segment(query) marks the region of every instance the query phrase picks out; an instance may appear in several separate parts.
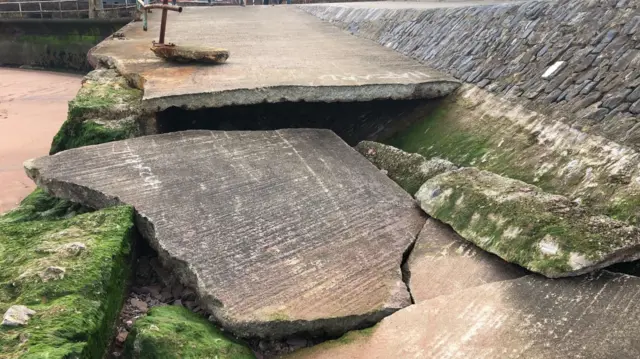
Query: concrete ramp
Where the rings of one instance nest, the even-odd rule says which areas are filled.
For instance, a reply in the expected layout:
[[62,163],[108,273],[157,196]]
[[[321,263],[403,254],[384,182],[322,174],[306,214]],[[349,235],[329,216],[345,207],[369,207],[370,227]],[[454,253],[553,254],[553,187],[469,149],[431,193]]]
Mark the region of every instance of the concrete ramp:
[[169,12],[166,41],[181,45],[199,45],[225,48],[231,52],[226,64],[219,65],[184,65],[168,63],[156,57],[150,49],[152,40],[158,40],[161,11],[154,11],[149,18],[149,31],[143,31],[141,22],[133,22],[121,30],[125,38],[107,39],[90,52],[89,57],[93,65],[101,62],[114,66],[144,91],[143,103],[148,109],[161,110],[174,106],[190,109],[288,101],[327,102],[367,101],[381,99],[422,99],[444,96],[457,88],[458,82],[452,77],[433,70],[388,48],[354,36],[292,6],[250,6],[246,7],[186,8],[181,14]]
[[305,332],[338,334],[350,329],[372,324],[389,314],[412,303],[401,273],[401,260],[425,222],[423,214],[409,195],[329,130],[280,130],[247,132],[185,131],[78,148],[34,160],[26,164],[28,174],[42,187],[55,195],[98,208],[124,203],[135,206],[138,216],[138,227],[157,250],[162,260],[176,271],[184,282],[196,289],[204,305],[224,327],[240,336],[279,337]]

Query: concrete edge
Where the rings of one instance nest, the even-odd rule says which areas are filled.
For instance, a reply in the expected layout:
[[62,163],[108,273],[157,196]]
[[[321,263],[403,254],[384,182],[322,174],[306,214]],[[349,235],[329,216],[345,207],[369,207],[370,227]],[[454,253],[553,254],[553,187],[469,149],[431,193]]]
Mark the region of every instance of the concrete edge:
[[251,105],[263,103],[302,102],[362,102],[378,100],[396,100],[429,99],[446,96],[456,90],[461,84],[454,80],[438,80],[438,81],[410,84],[381,84],[357,86],[282,86],[247,89],[237,89],[219,92],[211,92],[179,95],[163,97],[143,97],[142,103],[144,110],[161,111],[171,107],[178,107],[190,110],[238,105]]

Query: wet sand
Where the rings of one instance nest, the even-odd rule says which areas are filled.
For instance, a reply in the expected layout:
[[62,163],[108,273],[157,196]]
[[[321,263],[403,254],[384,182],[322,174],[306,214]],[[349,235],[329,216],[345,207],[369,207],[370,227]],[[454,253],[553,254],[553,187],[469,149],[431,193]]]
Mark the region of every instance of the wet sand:
[[52,139],[66,118],[67,108],[67,102],[73,98],[80,87],[82,76],[78,75],[48,72],[42,71],[0,68],[0,214],[14,207],[35,188],[35,184],[24,174],[22,163],[28,159],[48,154]]

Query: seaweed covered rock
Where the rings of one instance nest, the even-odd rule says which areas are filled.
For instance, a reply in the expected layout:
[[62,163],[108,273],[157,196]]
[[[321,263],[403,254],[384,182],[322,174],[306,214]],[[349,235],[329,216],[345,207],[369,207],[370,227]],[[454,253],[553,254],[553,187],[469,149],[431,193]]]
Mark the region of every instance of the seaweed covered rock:
[[5,213],[0,216],[0,223],[21,222],[36,220],[49,220],[65,218],[69,218],[75,215],[90,211],[90,209],[79,204],[66,200],[51,196],[40,189],[36,189],[22,201],[18,207],[10,211]]
[[181,306],[159,306],[151,309],[147,316],[136,321],[125,345],[125,357],[138,359],[149,358],[177,359],[188,358],[246,359],[255,359],[253,352],[246,346],[227,337],[211,323]]
[[474,168],[466,168],[443,173],[425,182],[416,195],[421,207],[430,215],[448,224],[463,237],[480,247],[509,261],[549,277],[561,277],[583,274],[619,262],[640,259],[640,232],[635,226],[601,215],[593,215],[589,210],[563,196],[546,193],[539,188],[526,183]]
[[[13,326],[0,326],[0,356],[4,359],[31,358],[101,358],[106,350],[116,318],[121,306],[130,269],[130,249],[133,232],[133,209],[127,206],[111,208],[61,219],[70,215],[66,201],[57,202],[38,191],[24,201],[21,207],[0,217],[0,313],[7,313],[11,307],[27,306],[31,316],[27,325]],[[47,203],[54,206],[46,211]]]
[[82,146],[102,143],[134,137],[140,133],[140,126],[137,121],[142,114],[140,107],[142,91],[130,86],[125,78],[112,69],[99,69],[91,72],[83,78],[82,86],[77,95],[69,104],[68,118],[54,138],[50,152],[52,154],[65,150]]
[[425,181],[434,176],[443,172],[453,170],[457,168],[455,165],[448,161],[437,158],[433,158],[428,160],[423,156],[419,154],[406,152],[392,146],[387,145],[371,141],[361,141],[355,148],[368,159],[377,167],[382,170],[386,171],[387,175],[409,193],[413,195]]

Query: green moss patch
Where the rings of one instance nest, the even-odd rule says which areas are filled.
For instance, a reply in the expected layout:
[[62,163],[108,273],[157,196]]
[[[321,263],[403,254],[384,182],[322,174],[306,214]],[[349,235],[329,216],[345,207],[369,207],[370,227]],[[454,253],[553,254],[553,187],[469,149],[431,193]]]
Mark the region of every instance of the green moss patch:
[[135,88],[130,87],[125,78],[119,75],[113,70],[95,70],[86,76],[77,95],[69,104],[68,118],[55,136],[50,150],[50,154],[73,148],[130,138],[138,135],[138,125],[135,118],[141,113],[139,107],[143,92]]
[[77,214],[85,213],[90,211],[90,209],[78,204],[66,200],[53,197],[49,195],[40,189],[36,189],[21,202],[20,206],[0,216],[0,223],[22,222],[36,220],[51,220],[71,217]]
[[509,261],[549,277],[558,277],[585,273],[615,262],[633,259],[629,257],[635,255],[640,244],[640,231],[634,226],[600,215],[594,215],[589,209],[582,207],[562,196],[549,194],[534,186],[473,168],[466,168],[437,175],[423,185],[416,196],[422,208],[430,215],[448,224],[462,236],[480,247]]
[[91,121],[82,121],[66,120],[63,124],[60,130],[54,137],[50,151],[51,155],[62,151],[79,147],[104,143],[107,142],[122,140],[134,137],[138,131],[135,123],[128,123],[121,127],[110,128],[104,125]]
[[637,165],[628,150],[616,149],[614,144],[582,134],[562,126],[539,114],[511,111],[515,104],[507,105],[494,99],[491,95],[476,89],[464,89],[439,103],[428,117],[385,142],[404,151],[418,153],[429,159],[435,157],[446,159],[459,166],[472,166],[532,184],[548,192],[561,194],[578,201],[600,213],[635,224],[640,221],[640,184],[631,179],[639,175]]
[[[0,352],[3,359],[30,358],[101,358],[107,347],[117,315],[121,307],[130,270],[131,240],[134,233],[133,220],[133,209],[129,207],[117,207],[78,215],[65,219],[55,219],[56,215],[64,217],[62,209],[74,207],[66,203],[56,201],[37,191],[26,199],[21,208],[0,217],[0,312],[4,313],[11,305],[24,305],[37,312],[24,327],[0,327]],[[52,204],[50,215],[45,216],[34,214]]]
[[146,317],[137,320],[127,340],[125,350],[125,357],[132,358],[194,359],[199,358],[238,359],[248,359],[255,358],[251,350],[247,347],[226,337],[215,327],[205,319],[180,306],[162,306],[152,308]]

